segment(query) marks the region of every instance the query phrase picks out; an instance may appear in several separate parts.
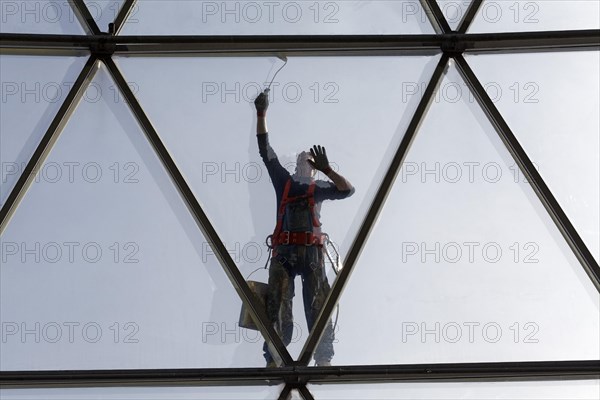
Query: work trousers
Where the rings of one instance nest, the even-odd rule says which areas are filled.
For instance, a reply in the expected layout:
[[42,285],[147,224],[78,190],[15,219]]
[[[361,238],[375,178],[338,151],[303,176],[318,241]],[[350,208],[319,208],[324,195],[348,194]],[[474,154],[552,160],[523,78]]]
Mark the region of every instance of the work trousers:
[[[330,290],[326,274],[323,255],[323,248],[319,246],[286,245],[288,246],[277,246],[276,253],[271,260],[269,273],[268,292],[266,304],[267,315],[286,347],[291,342],[293,331],[293,320],[292,303],[295,292],[294,279],[299,274],[302,279],[302,289],[305,315],[309,333],[312,329],[314,324]],[[333,346],[334,336],[332,322],[328,320],[323,336],[314,353],[314,358],[317,362],[330,361],[334,354]],[[263,348],[266,361],[270,362],[273,360],[266,343]],[[301,336],[304,340],[308,337],[308,333]]]

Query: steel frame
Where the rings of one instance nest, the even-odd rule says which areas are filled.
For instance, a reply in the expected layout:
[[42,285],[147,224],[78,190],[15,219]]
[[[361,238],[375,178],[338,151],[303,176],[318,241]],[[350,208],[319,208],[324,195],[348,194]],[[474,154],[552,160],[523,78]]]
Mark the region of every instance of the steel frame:
[[118,34],[121,30],[130,14],[133,10],[136,5],[137,0],[125,0],[125,1],[120,10],[114,22],[114,34]]
[[[276,369],[255,368],[160,370],[63,371],[0,371],[0,383],[3,387],[100,386],[142,385],[147,386],[247,384],[261,385],[286,382],[279,399],[287,398],[292,389],[297,389],[305,400],[313,399],[305,384],[310,383],[471,380],[578,379],[600,378],[600,360],[568,361],[326,367],[306,367],[383,205],[450,59],[455,59],[458,69],[498,133],[595,286],[600,292],[600,268],[555,198],[463,57],[464,53],[495,52],[499,53],[545,51],[600,50],[600,30],[589,30],[477,34],[466,33],[483,0],[474,0],[456,31],[452,31],[435,0],[420,0],[436,33],[432,35],[243,36],[118,36],[137,0],[126,0],[108,33],[101,32],[82,0],[70,0],[69,4],[88,35],[68,35],[0,34],[0,53],[55,55],[91,53],[90,57],[5,203],[0,210],[0,234],[4,230],[21,199],[31,184],[38,167],[42,164],[93,76],[99,60],[106,65],[195,220],[209,242],[240,297],[252,314],[261,332],[282,366]],[[294,56],[345,55],[415,55],[443,53],[437,66],[345,260],[345,267],[336,281],[297,362],[293,360],[256,302],[249,288],[145,113],[112,59],[112,55],[153,55],[250,56],[271,55],[282,51]]]
[[75,52],[88,51],[105,55],[117,54],[130,56],[139,55],[168,56],[181,55],[255,56],[264,55],[273,56],[274,53],[283,52],[289,55],[298,56],[333,55],[412,55],[435,54],[441,51],[478,53],[487,52],[555,51],[560,50],[599,49],[600,45],[600,30],[571,30],[565,31],[516,32],[500,33],[482,33],[474,34],[451,32],[436,34],[392,35],[309,35],[287,36],[125,36],[104,34],[90,35],[55,35],[4,33],[0,34],[0,49],[4,52],[17,51],[43,51],[51,54],[55,52]]
[[3,388],[88,387],[148,386],[210,386],[219,385],[254,386],[277,385],[283,383],[290,389],[299,389],[308,383],[335,384],[348,382],[357,383],[386,382],[397,381],[426,382],[451,381],[463,382],[476,381],[538,380],[579,379],[600,379],[600,361],[590,360],[574,361],[459,363],[381,365],[316,367],[298,366],[286,366],[278,368],[236,368],[214,369],[150,369],[51,371],[4,371],[0,373]]
[[99,35],[101,32],[89,10],[85,4],[83,0],[69,0],[71,7],[76,10],[75,15],[78,19],[80,23],[88,35]]
[[435,32],[439,34],[442,33],[451,32],[451,29],[442,12],[437,2],[437,1],[424,0],[420,0],[421,5],[423,8]]
[[484,0],[472,0],[472,1],[466,13],[457,30],[457,32],[463,34],[467,32],[467,30],[475,17],[480,7]]

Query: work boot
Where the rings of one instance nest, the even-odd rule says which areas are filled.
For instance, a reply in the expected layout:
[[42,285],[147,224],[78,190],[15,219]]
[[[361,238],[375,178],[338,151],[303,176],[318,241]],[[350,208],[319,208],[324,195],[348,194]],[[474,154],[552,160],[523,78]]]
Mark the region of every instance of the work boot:
[[327,360],[323,360],[319,361],[316,361],[316,366],[319,367],[329,367],[331,366],[331,362]]

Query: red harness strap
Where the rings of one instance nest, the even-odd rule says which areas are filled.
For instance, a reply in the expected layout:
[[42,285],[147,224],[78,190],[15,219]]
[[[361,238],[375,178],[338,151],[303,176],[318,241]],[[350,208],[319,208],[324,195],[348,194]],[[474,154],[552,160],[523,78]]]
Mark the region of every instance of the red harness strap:
[[274,232],[272,242],[273,240],[273,247],[277,246],[277,240],[282,228],[285,211],[286,206],[289,199],[289,191],[291,187],[291,179],[288,179],[285,186],[282,198],[278,212],[278,218],[276,227]]
[[310,211],[312,217],[313,223],[313,227],[319,227],[322,225],[321,224],[317,217],[314,209],[315,205],[314,195],[315,187],[316,185],[314,179],[311,183],[307,192],[308,199]]
[[298,201],[307,198],[312,219],[313,227],[320,227],[321,224],[317,217],[314,209],[315,207],[314,193],[316,184],[314,179],[310,184],[306,194],[298,196],[290,197],[289,193],[292,181],[290,177],[286,183],[278,212],[277,224],[274,232],[272,236],[272,247],[275,248],[279,243],[290,244],[298,244],[303,245],[322,244],[322,239],[320,234],[314,236],[311,231],[307,235],[304,231],[301,235],[294,232],[282,232],[283,220],[285,213],[286,207],[288,203]]

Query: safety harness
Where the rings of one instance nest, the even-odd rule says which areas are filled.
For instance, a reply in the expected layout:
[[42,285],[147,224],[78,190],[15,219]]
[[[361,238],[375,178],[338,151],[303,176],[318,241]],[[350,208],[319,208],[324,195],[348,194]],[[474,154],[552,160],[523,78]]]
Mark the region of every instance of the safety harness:
[[[319,228],[321,224],[315,212],[315,204],[314,195],[316,183],[312,180],[306,193],[302,195],[290,197],[289,194],[292,182],[291,177],[286,183],[281,202],[279,206],[277,224],[271,239],[271,243],[270,247],[274,249],[279,245],[284,245],[323,246],[327,236],[319,231],[315,232],[315,228]],[[282,231],[284,218],[287,205],[294,202],[305,200],[307,200],[312,221],[313,231]]]

